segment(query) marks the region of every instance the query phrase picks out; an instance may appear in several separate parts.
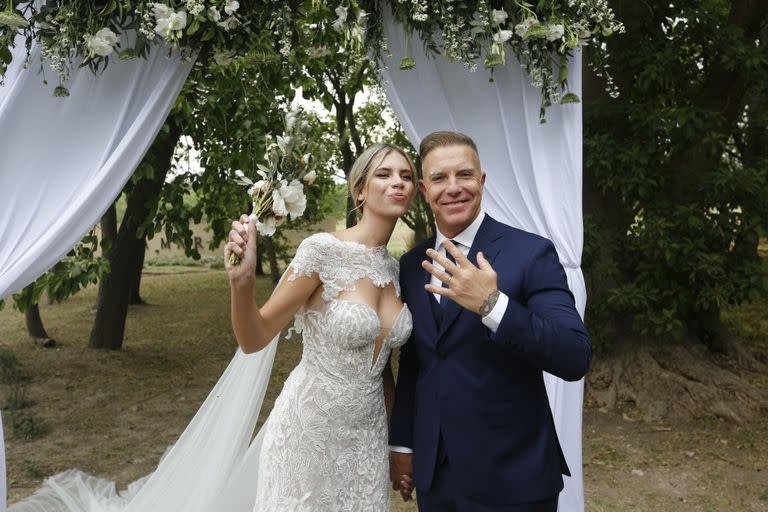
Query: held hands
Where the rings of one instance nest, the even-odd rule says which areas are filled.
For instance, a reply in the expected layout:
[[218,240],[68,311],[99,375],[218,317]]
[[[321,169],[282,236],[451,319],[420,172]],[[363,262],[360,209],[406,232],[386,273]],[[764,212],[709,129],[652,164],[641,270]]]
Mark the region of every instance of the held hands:
[[399,492],[404,502],[411,501],[414,488],[412,477],[413,473],[413,455],[409,453],[391,452],[390,453],[390,477],[393,489]]
[[427,291],[447,297],[466,309],[485,316],[489,313],[498,298],[497,275],[482,253],[478,251],[477,258],[478,266],[473,265],[465,255],[450,241],[445,241],[443,245],[448,253],[454,257],[456,264],[452,263],[447,257],[441,255],[433,249],[428,249],[426,255],[444,267],[445,271],[441,271],[432,263],[426,260],[422,261],[422,267],[434,276],[447,285],[447,288],[430,284],[424,285]]
[[[256,245],[257,235],[254,222],[252,222],[248,215],[243,214],[238,221],[233,221],[231,230],[229,234],[227,242],[224,248],[224,259],[226,268],[231,282],[238,283],[246,281],[253,278],[255,274],[256,258]],[[237,265],[230,264],[230,254],[234,254],[240,259],[240,263]]]

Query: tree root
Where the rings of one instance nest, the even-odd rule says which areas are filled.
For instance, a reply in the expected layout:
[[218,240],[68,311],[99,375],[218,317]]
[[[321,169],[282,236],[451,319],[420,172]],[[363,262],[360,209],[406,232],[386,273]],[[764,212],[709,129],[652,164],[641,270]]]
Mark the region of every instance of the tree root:
[[764,392],[742,379],[700,343],[665,344],[633,343],[626,346],[615,354],[597,357],[590,373],[587,377],[587,399],[592,401],[599,407],[613,409],[621,405],[632,405],[642,420],[650,422],[687,419],[714,416],[736,424],[742,424],[768,410],[768,397]]

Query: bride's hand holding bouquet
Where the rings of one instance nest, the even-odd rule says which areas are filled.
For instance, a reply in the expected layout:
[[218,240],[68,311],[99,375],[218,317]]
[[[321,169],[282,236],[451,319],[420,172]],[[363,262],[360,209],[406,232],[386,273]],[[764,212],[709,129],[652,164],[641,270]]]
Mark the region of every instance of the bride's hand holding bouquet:
[[249,215],[242,214],[239,220],[233,222],[224,251],[225,264],[231,284],[244,284],[255,280],[255,273],[257,254],[257,231],[256,226]]
[[283,134],[274,138],[267,136],[265,164],[257,164],[258,180],[254,182],[240,170],[235,171],[235,181],[239,184],[248,187],[253,209],[251,215],[242,215],[238,221],[234,221],[224,250],[225,264],[231,280],[254,274],[256,262],[256,244],[257,234],[271,237],[279,226],[289,218],[293,220],[303,215],[307,203],[304,186],[310,186],[315,182],[316,172],[310,168],[310,159],[313,148],[313,144],[308,135],[310,128],[301,109],[296,109],[285,113],[285,128]]

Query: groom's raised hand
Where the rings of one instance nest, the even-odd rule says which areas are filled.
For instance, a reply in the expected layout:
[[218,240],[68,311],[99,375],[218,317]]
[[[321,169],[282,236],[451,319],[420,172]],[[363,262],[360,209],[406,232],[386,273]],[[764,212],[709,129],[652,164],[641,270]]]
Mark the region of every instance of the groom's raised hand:
[[448,253],[453,256],[455,263],[431,248],[426,251],[427,256],[441,265],[446,270],[440,270],[431,262],[425,259],[422,263],[422,267],[446,285],[446,287],[425,284],[425,290],[449,298],[464,308],[484,316],[490,312],[498,299],[497,274],[480,251],[477,255],[478,266],[473,265],[465,255],[450,241],[445,241],[443,245]]

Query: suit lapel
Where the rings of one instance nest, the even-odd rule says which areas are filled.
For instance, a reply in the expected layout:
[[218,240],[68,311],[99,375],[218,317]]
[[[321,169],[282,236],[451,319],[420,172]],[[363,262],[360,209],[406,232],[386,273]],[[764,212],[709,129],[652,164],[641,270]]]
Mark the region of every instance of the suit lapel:
[[[477,265],[477,253],[481,250],[489,262],[492,266],[499,252],[499,246],[495,243],[502,237],[502,225],[486,214],[485,218],[482,223],[476,235],[471,248],[467,256],[472,264]],[[464,309],[452,300],[445,307],[445,311],[437,339],[438,343],[444,338],[447,331]]]
[[427,338],[433,344],[436,342],[438,335],[437,327],[433,319],[434,316],[430,302],[430,293],[424,289],[424,285],[429,283],[431,275],[427,271],[422,268],[421,263],[426,257],[426,252],[427,248],[434,247],[435,237],[430,237],[421,247],[420,254],[415,254],[415,261],[413,267],[412,282],[417,285],[410,294],[413,304],[409,304],[413,317],[421,319],[418,323],[426,330]]

